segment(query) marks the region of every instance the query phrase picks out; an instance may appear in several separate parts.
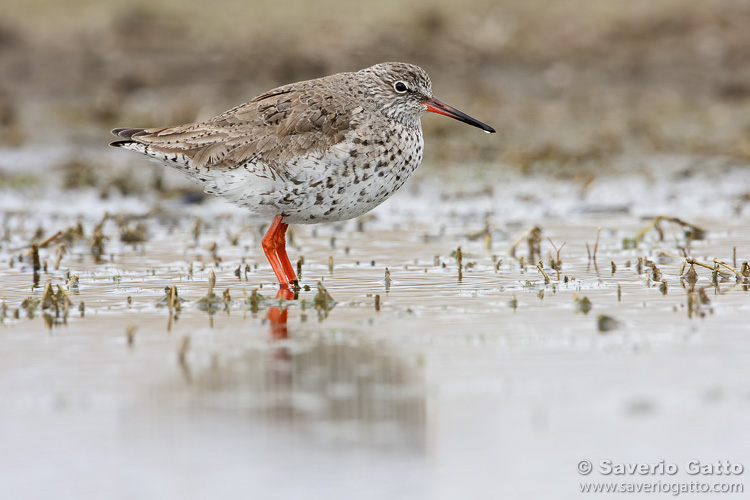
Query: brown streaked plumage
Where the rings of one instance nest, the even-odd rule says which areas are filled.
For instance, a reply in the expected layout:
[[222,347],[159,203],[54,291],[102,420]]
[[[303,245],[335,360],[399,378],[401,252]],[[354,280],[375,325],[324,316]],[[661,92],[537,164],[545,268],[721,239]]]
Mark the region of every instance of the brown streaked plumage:
[[284,234],[289,223],[313,223],[344,220],[359,216],[380,204],[398,189],[421,162],[423,146],[420,116],[428,111],[446,115],[493,133],[494,129],[433,98],[429,77],[420,67],[403,63],[382,63],[357,72],[341,73],[318,79],[289,84],[267,92],[218,116],[202,122],[171,127],[146,129],[128,128],[115,129],[111,132],[121,139],[110,144],[139,152],[182,171],[202,184],[206,192],[221,195],[233,202],[275,220],[263,240],[264,250],[281,285],[286,286],[296,278],[285,250]]

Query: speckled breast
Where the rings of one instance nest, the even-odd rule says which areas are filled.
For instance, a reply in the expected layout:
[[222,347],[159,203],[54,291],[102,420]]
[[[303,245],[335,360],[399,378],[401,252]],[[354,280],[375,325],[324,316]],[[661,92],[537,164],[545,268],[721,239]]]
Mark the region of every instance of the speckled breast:
[[[357,217],[375,208],[400,188],[421,162],[423,154],[423,139],[421,127],[409,128],[397,124],[379,132],[369,130],[364,134],[353,131],[348,134],[345,140],[322,153],[313,153],[303,158],[298,158],[275,175],[256,179],[243,179],[244,188],[219,190],[218,194],[261,215],[272,217],[282,213],[287,224],[315,223],[346,220]],[[263,170],[261,165],[255,165],[255,172]]]

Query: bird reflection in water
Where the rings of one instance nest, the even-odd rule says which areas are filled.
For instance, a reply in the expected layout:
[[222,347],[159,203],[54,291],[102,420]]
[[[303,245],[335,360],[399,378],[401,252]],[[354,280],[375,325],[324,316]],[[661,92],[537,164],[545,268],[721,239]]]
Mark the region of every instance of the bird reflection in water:
[[[288,308],[275,307],[270,307],[267,313],[267,319],[269,320],[271,337],[274,340],[288,339],[287,319],[288,321]],[[296,295],[288,286],[282,286],[279,290],[275,298],[289,301],[298,299]]]
[[232,414],[251,421],[251,428],[286,429],[295,433],[322,438],[325,443],[363,445],[409,453],[421,453],[425,445],[425,401],[421,368],[413,359],[359,331],[298,323],[308,309],[316,309],[318,318],[324,321],[336,303],[320,282],[314,299],[301,298],[293,287],[281,287],[265,311],[265,342],[248,342],[247,330],[223,331],[221,343],[214,343],[211,364],[191,366],[190,383],[185,386],[190,402],[201,409],[216,409],[224,418]]

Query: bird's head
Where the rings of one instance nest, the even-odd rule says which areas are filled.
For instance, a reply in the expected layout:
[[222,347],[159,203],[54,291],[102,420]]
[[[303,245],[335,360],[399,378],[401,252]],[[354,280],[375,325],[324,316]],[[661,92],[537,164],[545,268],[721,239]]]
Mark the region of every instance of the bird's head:
[[430,78],[422,68],[411,64],[394,62],[380,64],[361,70],[368,78],[370,99],[378,106],[380,110],[390,118],[408,125],[418,126],[420,117],[427,112],[431,112],[445,115],[481,129],[488,133],[494,133],[495,129],[440,101],[433,96]]

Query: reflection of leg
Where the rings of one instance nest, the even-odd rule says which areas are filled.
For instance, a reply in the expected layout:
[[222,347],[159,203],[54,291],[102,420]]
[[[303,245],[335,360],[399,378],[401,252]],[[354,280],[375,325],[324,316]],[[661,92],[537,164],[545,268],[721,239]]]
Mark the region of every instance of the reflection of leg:
[[[262,245],[265,254],[275,274],[277,279],[281,285],[288,285],[290,282],[285,273],[284,265],[277,254],[278,250],[278,233],[283,225],[281,233],[282,243],[284,240],[283,235],[288,225],[282,223],[283,215],[277,215],[262,240]],[[282,254],[287,263],[288,261],[283,244],[282,245],[283,252]]]
[[[273,339],[281,339],[288,338],[287,324],[288,312],[286,308],[282,309],[278,307],[272,307],[268,309],[267,317],[271,326],[271,334]],[[276,299],[293,300],[295,294],[286,285],[282,285],[276,296]]]
[[285,246],[286,243],[285,234],[289,224],[281,223],[277,232],[276,233],[276,249],[279,259],[290,284],[297,278],[292,265],[288,258]]

